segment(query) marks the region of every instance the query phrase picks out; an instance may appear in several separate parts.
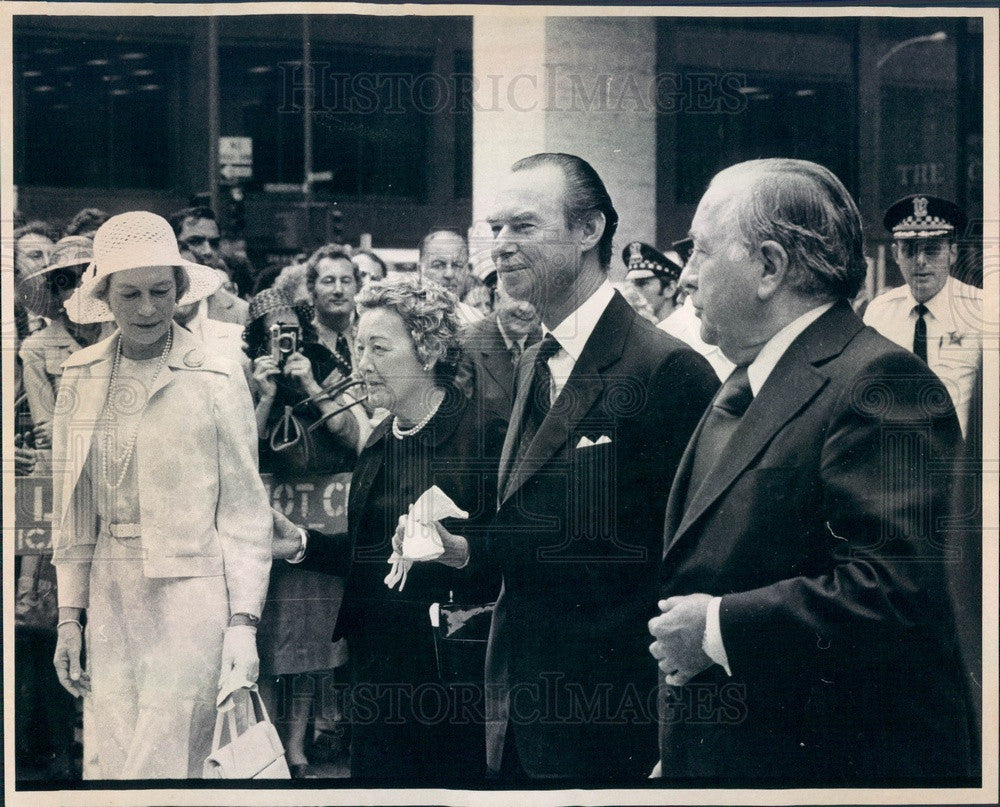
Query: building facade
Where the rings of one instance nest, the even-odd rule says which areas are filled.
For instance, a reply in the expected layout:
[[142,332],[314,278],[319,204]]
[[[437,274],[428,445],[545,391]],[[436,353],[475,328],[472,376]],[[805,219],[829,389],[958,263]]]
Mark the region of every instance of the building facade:
[[[605,179],[622,215],[618,241],[644,240],[662,246],[685,235],[697,200],[717,169],[747,158],[784,155],[816,160],[836,172],[860,202],[870,241],[874,288],[899,281],[886,255],[880,212],[899,196],[921,191],[957,200],[975,221],[982,219],[982,21],[973,17],[730,17],[548,16],[485,11],[475,16],[322,15],[102,17],[16,16],[14,22],[15,96],[15,182],[23,215],[65,221],[85,205],[117,211],[142,207],[166,214],[204,193],[247,241],[251,254],[295,252],[337,235],[355,243],[366,233],[377,247],[413,247],[431,227],[452,227],[488,241],[481,222],[497,174],[515,159],[540,150],[575,152],[590,160]],[[220,163],[219,137],[249,138],[250,162]],[[976,261],[965,261],[975,283]]]

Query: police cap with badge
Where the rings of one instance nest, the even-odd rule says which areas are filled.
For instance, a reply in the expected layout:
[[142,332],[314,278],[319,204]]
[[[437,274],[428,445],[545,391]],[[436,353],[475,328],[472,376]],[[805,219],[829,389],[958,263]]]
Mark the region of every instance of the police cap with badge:
[[676,282],[679,278],[683,268],[677,261],[673,260],[646,243],[636,241],[628,244],[622,252],[622,259],[627,268],[625,279],[629,281],[639,281],[655,277],[665,282]]
[[885,228],[897,239],[933,238],[940,237],[956,237],[964,233],[967,225],[967,217],[958,205],[945,199],[924,194],[914,194],[898,200],[887,209],[883,221]]

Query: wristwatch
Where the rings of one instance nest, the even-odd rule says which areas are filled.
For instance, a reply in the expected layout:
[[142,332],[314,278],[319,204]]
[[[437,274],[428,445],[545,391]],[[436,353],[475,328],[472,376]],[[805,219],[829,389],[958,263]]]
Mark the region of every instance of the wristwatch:
[[[236,612],[230,617],[229,624],[230,626],[241,625],[247,625],[256,628],[260,621],[260,617],[244,612]],[[238,617],[240,620],[234,622]]]

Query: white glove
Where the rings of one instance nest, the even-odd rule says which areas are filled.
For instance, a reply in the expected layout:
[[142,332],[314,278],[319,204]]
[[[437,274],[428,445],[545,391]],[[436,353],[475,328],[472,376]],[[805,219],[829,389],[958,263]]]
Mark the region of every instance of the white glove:
[[434,523],[445,518],[468,519],[468,513],[457,506],[438,486],[434,485],[423,493],[410,507],[405,518],[401,520],[393,539],[393,551],[387,561],[392,567],[384,582],[391,589],[399,582],[399,591],[403,590],[409,569],[413,562],[433,560],[442,556],[445,550],[441,537]]
[[259,660],[256,644],[256,628],[249,625],[237,625],[226,628],[224,635],[222,651],[222,662],[219,683],[219,693],[216,704],[221,704],[228,696],[238,689],[251,686],[256,682],[259,672]]

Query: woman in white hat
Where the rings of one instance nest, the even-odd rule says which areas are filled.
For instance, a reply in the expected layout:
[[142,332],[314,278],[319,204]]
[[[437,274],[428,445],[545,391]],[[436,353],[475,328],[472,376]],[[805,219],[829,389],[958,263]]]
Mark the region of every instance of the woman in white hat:
[[17,297],[31,313],[49,320],[48,326],[27,336],[18,352],[23,365],[23,381],[31,414],[36,448],[48,448],[51,444],[51,426],[58,383],[62,373],[61,365],[72,353],[97,341],[101,334],[101,324],[78,324],[70,320],[63,305],[73,294],[85,269],[92,262],[93,244],[89,237],[72,236],[61,239],[54,247],[47,263],[32,268],[17,279]]
[[[78,325],[68,319],[63,304],[73,293],[84,270],[92,259],[92,239],[77,236],[61,239],[54,247],[47,260],[30,266],[17,277],[16,286],[17,298],[31,313],[49,320],[46,326],[26,337],[19,349],[23,387],[31,417],[33,445],[36,449],[50,449],[53,412],[63,362],[76,351],[97,341],[100,335],[101,325]],[[18,581],[15,611],[18,619],[37,602],[40,590],[54,584],[54,573],[44,556],[23,557]]]
[[54,490],[53,543],[58,579],[59,618],[55,666],[61,684],[75,696],[85,696],[84,778],[183,778],[199,776],[211,746],[217,699],[257,679],[255,630],[266,592],[270,562],[271,514],[257,470],[254,419],[247,383],[236,365],[207,353],[202,343],[172,320],[175,307],[199,298],[208,284],[219,285],[212,269],[181,259],[170,224],[155,214],[135,211],[110,218],[95,234],[94,261],[66,308],[75,322],[114,321],[118,328],[110,338],[76,353],[66,362],[55,410],[53,437]]

